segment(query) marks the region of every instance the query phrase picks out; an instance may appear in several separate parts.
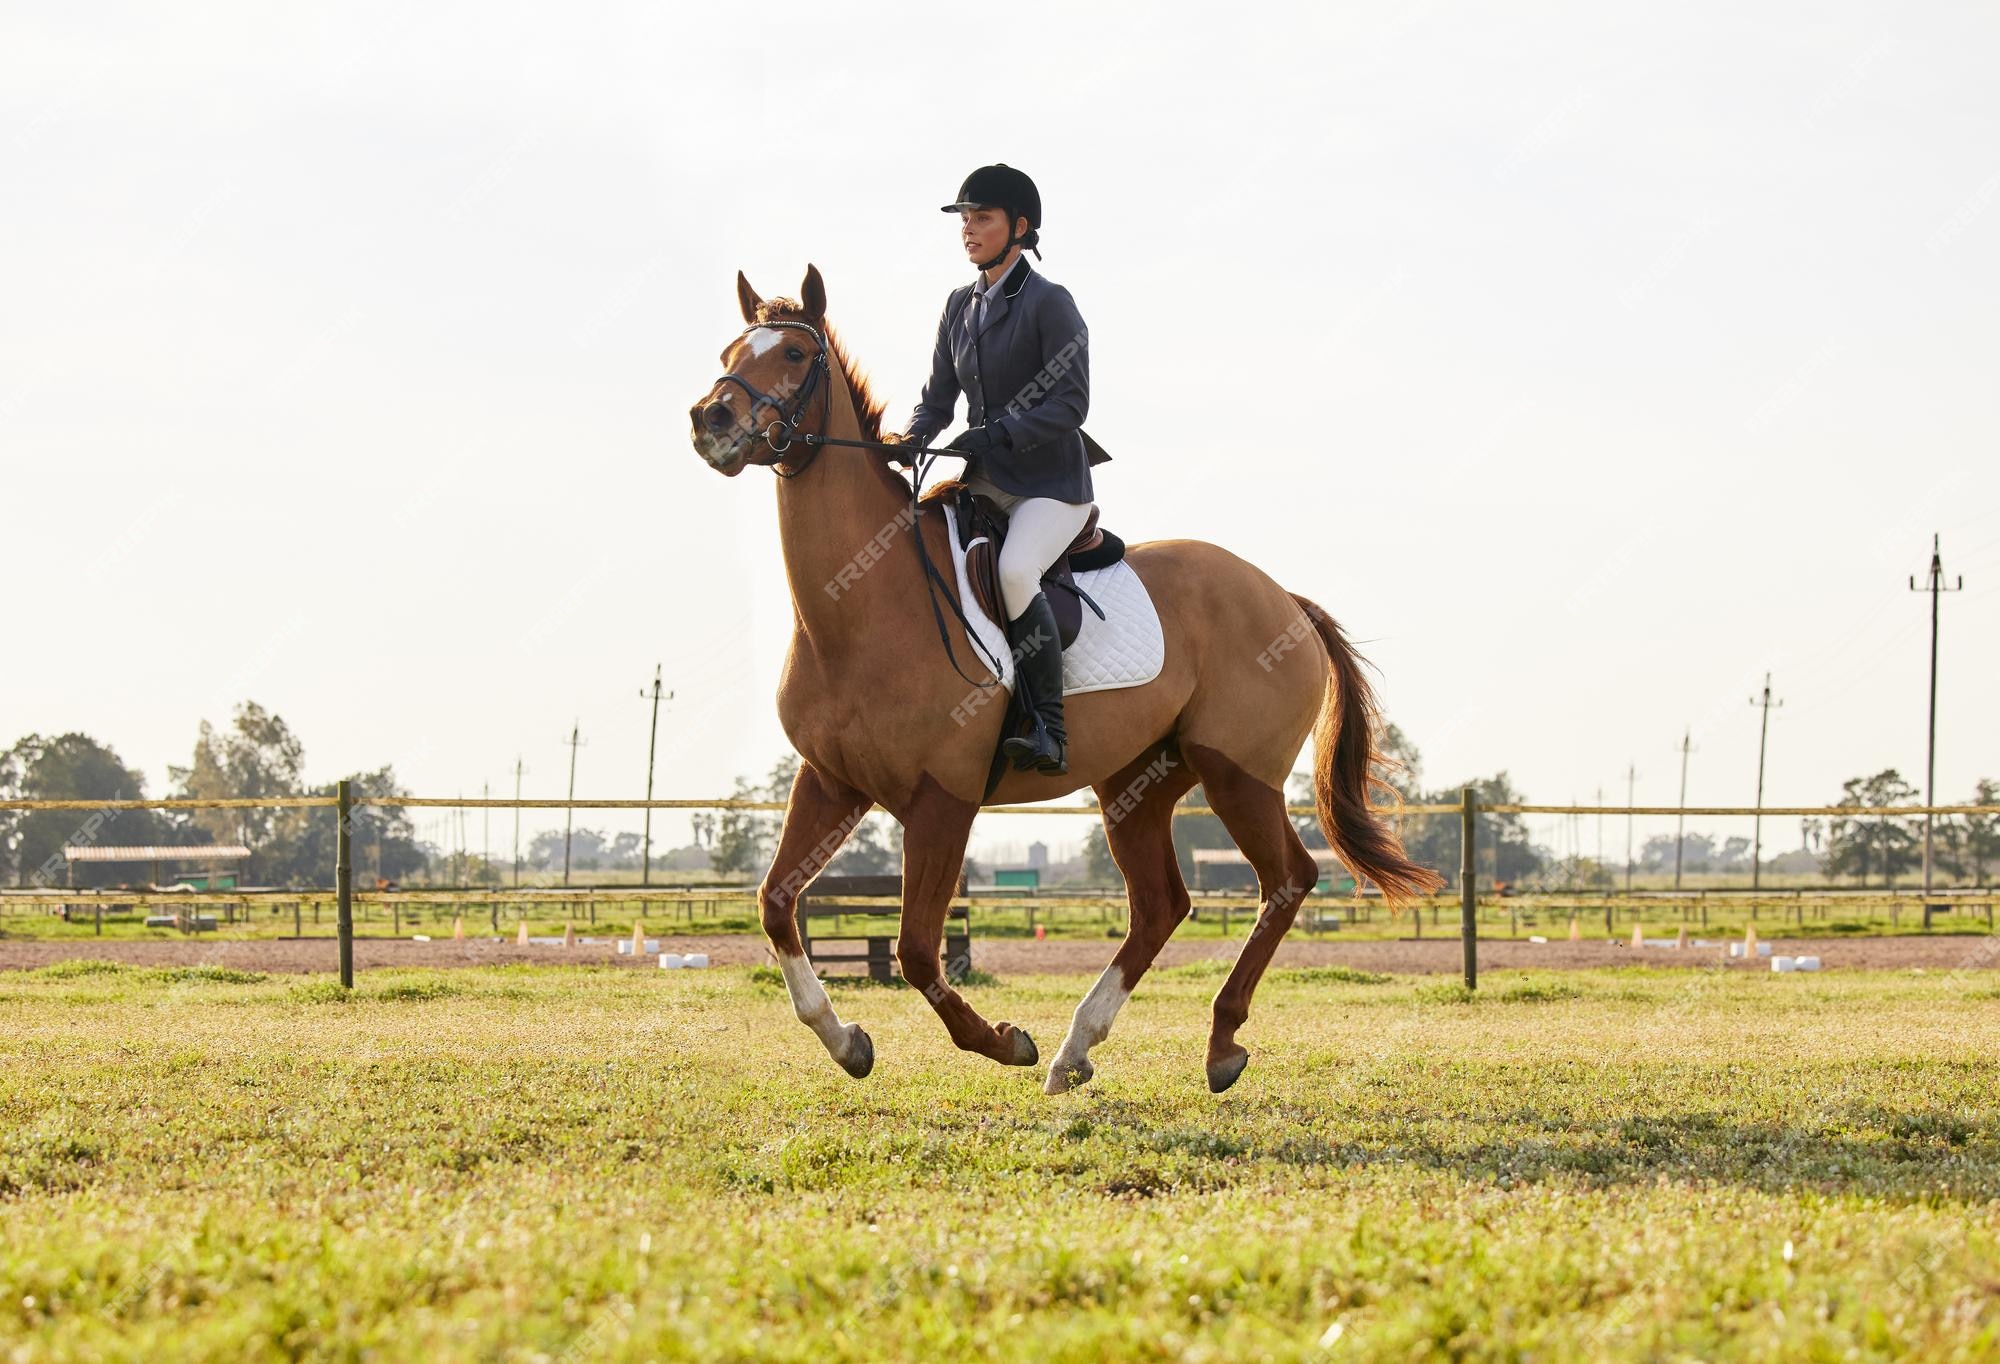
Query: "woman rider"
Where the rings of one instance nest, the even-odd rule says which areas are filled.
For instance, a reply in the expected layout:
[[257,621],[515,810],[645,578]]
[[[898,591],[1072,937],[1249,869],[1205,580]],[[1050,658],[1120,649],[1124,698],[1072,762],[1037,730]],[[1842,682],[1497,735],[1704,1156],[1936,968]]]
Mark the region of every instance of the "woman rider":
[[957,395],[966,394],[969,427],[947,447],[966,456],[965,483],[998,503],[1010,519],[997,564],[1010,646],[1016,660],[1016,687],[1035,727],[1031,737],[1009,737],[1002,746],[1017,768],[1066,773],[1061,653],[1054,611],[1040,587],[1042,576],[1082,530],[1095,500],[1090,467],[1110,458],[1080,430],[1088,407],[1087,330],[1068,291],[1035,272],[1022,252],[1037,249],[1042,204],[1029,176],[1003,163],[975,169],[943,212],[959,214],[962,247],[979,272],[974,282],[951,291],[938,327],[931,371],[906,432],[887,441],[923,445],[952,421]]

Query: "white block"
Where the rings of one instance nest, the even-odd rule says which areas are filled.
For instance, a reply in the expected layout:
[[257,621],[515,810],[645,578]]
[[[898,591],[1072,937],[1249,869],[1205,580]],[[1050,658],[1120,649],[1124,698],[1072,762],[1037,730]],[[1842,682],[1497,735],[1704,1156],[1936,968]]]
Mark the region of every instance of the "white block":
[[1549,941],[1545,936],[1531,935],[1529,941],[1533,944],[1545,944]]
[[661,969],[682,969],[685,964],[683,955],[674,953],[661,953],[658,958],[658,964]]
[[660,940],[656,939],[647,939],[644,943],[643,951],[649,954],[656,953],[660,950]]
[[630,955],[632,946],[630,940],[620,940],[617,945],[616,950],[616,954],[621,955]]
[[1790,956],[1774,956],[1772,960],[1772,970],[1776,973],[1787,973],[1794,972],[1797,968],[1797,964],[1794,958]]
[[1735,959],[1742,958],[1744,954],[1745,943],[1739,941],[1729,943],[1728,954],[1730,958]]
[[1773,944],[1766,942],[1761,942],[1756,945],[1759,957],[1769,957],[1773,955]]
[[689,953],[684,958],[684,964],[687,968],[694,969],[705,968],[709,966],[709,956],[704,953]]
[[420,934],[412,934],[412,940],[416,942],[431,942],[430,935]]
[[1802,956],[1795,959],[1795,969],[1799,971],[1819,971],[1821,967],[1821,959],[1815,956]]

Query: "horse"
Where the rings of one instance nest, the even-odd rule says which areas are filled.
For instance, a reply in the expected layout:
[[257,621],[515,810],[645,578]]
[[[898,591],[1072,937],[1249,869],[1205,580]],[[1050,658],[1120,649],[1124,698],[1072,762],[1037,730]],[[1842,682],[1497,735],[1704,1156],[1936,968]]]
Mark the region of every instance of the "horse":
[[[1286,810],[1285,785],[1308,733],[1316,744],[1312,776],[1318,821],[1330,845],[1353,875],[1399,906],[1443,885],[1436,872],[1413,863],[1370,796],[1394,791],[1379,774],[1377,705],[1347,634],[1325,611],[1222,547],[1189,538],[1130,544],[1126,557],[1156,603],[1167,648],[1161,672],[1146,684],[1068,697],[1068,772],[1007,770],[989,793],[987,779],[1007,709],[937,656],[977,658],[963,621],[926,612],[927,566],[951,563],[945,510],[932,497],[913,511],[911,482],[889,467],[880,401],[826,319],[826,285],[809,264],[797,299],[761,297],[739,270],[736,291],[746,329],[720,351],[723,374],[690,409],[693,447],[709,467],[732,479],[753,465],[773,468],[782,554],[796,620],[777,694],[778,718],[800,758],[772,864],[758,888],[759,913],[797,1015],[851,1077],[871,1072],[875,1045],[859,1024],[842,1021],[806,957],[794,913],[798,897],[872,808],[887,810],[905,829],[897,959],[902,976],[930,1002],[957,1047],[1011,1066],[1035,1066],[1039,1048],[1022,1026],[985,1020],[948,980],[939,962],[943,929],[975,816],[983,804],[1049,801],[1087,786],[1098,796],[1108,848],[1128,885],[1129,933],[1080,1003],[1044,1080],[1053,1095],[1092,1079],[1090,1054],[1191,904],[1170,836],[1175,805],[1197,782],[1259,880],[1260,914],[1213,1003],[1204,1069],[1211,1092],[1228,1090],[1249,1062],[1239,1038],[1258,982],[1320,872]],[[793,433],[814,426],[827,444],[804,445]]]

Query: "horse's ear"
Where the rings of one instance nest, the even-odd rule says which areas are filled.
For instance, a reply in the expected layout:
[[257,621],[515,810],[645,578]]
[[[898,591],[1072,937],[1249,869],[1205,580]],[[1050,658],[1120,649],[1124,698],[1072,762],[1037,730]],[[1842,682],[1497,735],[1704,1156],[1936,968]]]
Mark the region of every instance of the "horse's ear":
[[801,301],[808,319],[816,324],[823,320],[826,306],[825,287],[817,267],[809,263],[801,288]]
[[743,318],[747,325],[755,322],[763,301],[750,284],[743,272],[739,270],[737,282],[737,291]]

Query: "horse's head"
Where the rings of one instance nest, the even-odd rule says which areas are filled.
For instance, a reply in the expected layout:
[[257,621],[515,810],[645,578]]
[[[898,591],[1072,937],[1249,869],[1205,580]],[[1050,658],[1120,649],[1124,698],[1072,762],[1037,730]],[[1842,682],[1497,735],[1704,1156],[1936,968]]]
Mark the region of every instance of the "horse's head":
[[825,330],[825,289],[817,268],[809,264],[801,289],[801,302],[762,299],[739,270],[736,290],[747,329],[724,348],[720,357],[725,372],[691,408],[692,438],[697,453],[712,467],[733,478],[748,464],[773,464],[782,458],[793,434],[817,414],[823,419],[831,399],[831,362]]

